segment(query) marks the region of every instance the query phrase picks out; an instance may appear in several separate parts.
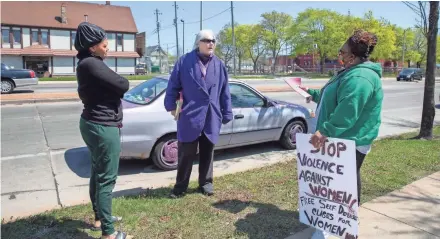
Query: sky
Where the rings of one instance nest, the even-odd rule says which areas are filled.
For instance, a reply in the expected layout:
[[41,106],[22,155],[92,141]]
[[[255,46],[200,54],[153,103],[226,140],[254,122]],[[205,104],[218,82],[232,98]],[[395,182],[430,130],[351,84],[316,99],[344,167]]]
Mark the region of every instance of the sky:
[[[289,14],[294,18],[301,12],[309,8],[317,8],[333,10],[343,14],[350,14],[354,16],[363,17],[368,10],[372,11],[375,18],[383,17],[391,22],[391,23],[401,27],[413,27],[416,22],[417,15],[401,1],[290,1],[234,1],[234,21],[240,24],[255,24],[260,22],[262,13],[273,11],[283,12]],[[146,32],[146,45],[149,46],[157,45],[158,37],[154,31],[156,27],[156,19],[155,10],[158,9],[161,14],[159,16],[159,21],[163,30],[160,31],[160,37],[161,45],[166,52],[168,48],[170,54],[176,55],[176,32],[173,22],[175,16],[174,1],[111,1],[111,5],[126,6],[130,7],[132,12],[139,32]],[[177,8],[179,48],[182,48],[183,40],[183,36],[181,19],[185,20],[185,52],[189,52],[194,44],[195,36],[200,29],[200,1],[177,1],[178,9]],[[231,1],[203,1],[203,19],[208,19],[203,22],[202,27],[213,30],[216,34],[227,24],[231,22]],[[103,4],[104,2],[92,1],[95,3],[99,3]]]

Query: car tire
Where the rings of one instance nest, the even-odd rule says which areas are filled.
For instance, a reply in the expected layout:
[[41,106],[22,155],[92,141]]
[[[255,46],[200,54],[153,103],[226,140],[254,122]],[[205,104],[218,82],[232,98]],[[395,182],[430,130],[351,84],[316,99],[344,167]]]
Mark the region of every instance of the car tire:
[[298,133],[305,133],[306,131],[306,126],[303,121],[299,120],[294,120],[290,122],[289,122],[285,128],[281,136],[280,140],[280,144],[281,144],[283,148],[290,150],[296,149],[296,138],[295,134]]
[[8,94],[12,92],[14,90],[15,86],[12,80],[6,79],[2,79],[1,82],[1,94]]
[[173,170],[177,169],[177,164],[178,160],[177,155],[178,151],[177,144],[177,137],[175,134],[171,134],[163,137],[159,140],[154,149],[152,156],[152,160],[156,167],[157,167],[163,170]]

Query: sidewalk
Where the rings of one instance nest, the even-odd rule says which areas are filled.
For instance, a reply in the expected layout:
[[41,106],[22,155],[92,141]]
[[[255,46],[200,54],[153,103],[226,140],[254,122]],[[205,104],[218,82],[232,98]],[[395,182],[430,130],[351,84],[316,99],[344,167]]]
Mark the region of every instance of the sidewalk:
[[[362,204],[359,213],[360,219],[359,238],[364,239],[371,239],[375,238],[388,239],[412,239],[419,238],[428,239],[440,238],[440,171],[410,184],[400,189],[383,196]],[[285,239],[309,239],[314,232],[314,228],[308,228]]]

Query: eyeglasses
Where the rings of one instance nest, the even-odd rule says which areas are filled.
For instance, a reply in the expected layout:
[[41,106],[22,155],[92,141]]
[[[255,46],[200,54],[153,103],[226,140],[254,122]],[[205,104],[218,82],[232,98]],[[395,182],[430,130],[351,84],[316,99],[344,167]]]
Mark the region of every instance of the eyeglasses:
[[216,40],[214,39],[210,40],[212,39],[203,39],[199,41],[206,43],[211,43],[215,44],[216,42]]

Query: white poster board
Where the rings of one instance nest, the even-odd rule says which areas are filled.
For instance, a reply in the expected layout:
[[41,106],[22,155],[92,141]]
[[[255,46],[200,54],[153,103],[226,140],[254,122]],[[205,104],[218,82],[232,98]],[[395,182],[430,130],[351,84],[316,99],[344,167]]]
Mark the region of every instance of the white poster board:
[[299,218],[302,223],[327,232],[339,238],[344,238],[349,239],[358,237],[358,205],[357,186],[356,163],[356,147],[354,141],[333,138],[329,138],[323,147],[316,150],[310,142],[312,134],[306,134],[296,133],[297,151],[297,161],[299,192],[298,198],[299,202]]

